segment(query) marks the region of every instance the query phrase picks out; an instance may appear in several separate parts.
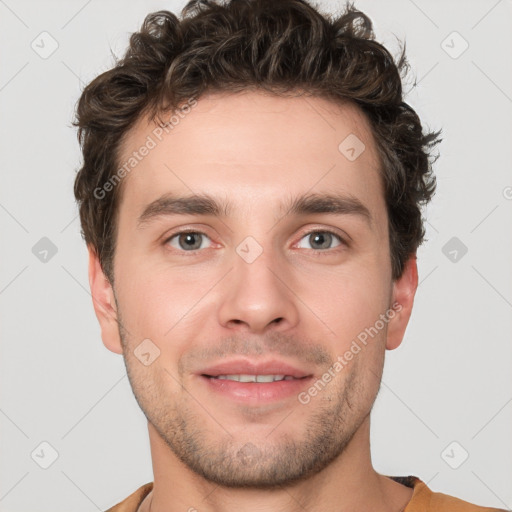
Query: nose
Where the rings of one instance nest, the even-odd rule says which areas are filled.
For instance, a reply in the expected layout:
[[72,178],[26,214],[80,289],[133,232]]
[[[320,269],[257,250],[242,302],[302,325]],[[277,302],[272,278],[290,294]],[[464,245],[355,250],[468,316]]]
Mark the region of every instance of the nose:
[[270,329],[281,331],[285,331],[296,326],[299,320],[299,312],[297,306],[297,298],[294,292],[292,273],[286,267],[286,263],[277,259],[270,251],[265,250],[251,264],[235,253],[234,259],[234,268],[223,281],[222,302],[218,312],[220,324],[224,327],[233,330],[244,330],[248,332],[261,334]]

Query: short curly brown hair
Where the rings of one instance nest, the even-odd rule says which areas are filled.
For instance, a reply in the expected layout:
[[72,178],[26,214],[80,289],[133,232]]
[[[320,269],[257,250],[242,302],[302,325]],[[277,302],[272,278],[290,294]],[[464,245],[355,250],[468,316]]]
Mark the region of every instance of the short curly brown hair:
[[79,207],[83,238],[97,252],[104,274],[113,283],[113,261],[117,230],[117,214],[122,188],[116,187],[104,198],[94,193],[112,178],[118,169],[120,148],[125,137],[135,122],[144,115],[154,122],[163,113],[178,112],[182,105],[206,92],[237,92],[249,89],[259,89],[283,96],[298,91],[337,102],[353,101],[366,115],[371,126],[380,159],[388,216],[392,275],[395,280],[402,274],[406,260],[415,253],[425,236],[420,207],[428,202],[434,194],[436,184],[432,169],[432,147],[440,141],[438,132],[424,133],[418,115],[403,99],[401,75],[408,70],[404,48],[396,62],[386,48],[375,41],[371,20],[348,2],[339,16],[320,13],[317,7],[303,0],[231,0],[222,4],[211,0],[192,0],[183,8],[180,19],[169,11],[153,12],[146,17],[140,31],[132,34],[126,54],[111,69],[101,74],[85,87],[77,104],[75,125],[83,154],[83,164],[76,176],[74,191]]

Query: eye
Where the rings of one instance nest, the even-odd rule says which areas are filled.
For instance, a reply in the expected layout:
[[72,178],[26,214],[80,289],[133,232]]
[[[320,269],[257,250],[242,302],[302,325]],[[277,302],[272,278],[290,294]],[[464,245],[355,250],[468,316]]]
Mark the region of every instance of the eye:
[[[301,240],[307,240],[311,247],[298,246],[301,248],[307,248],[323,250],[332,249],[341,245],[344,244],[344,240],[340,236],[333,232],[326,230],[315,230],[317,231],[312,231],[306,234]],[[331,246],[332,242],[337,240],[338,240],[338,244],[334,246]]]
[[167,239],[165,243],[178,250],[183,250],[188,252],[205,248],[203,245],[204,238],[210,239],[206,234],[199,232],[192,231],[183,232],[177,233]]
[[[164,242],[177,250],[184,252],[192,252],[197,250],[204,249],[211,246],[211,242],[208,236],[204,233],[195,231],[182,231],[171,236]],[[337,234],[328,230],[315,230],[305,234],[301,239],[298,246],[300,248],[305,248],[320,251],[325,251],[345,244],[344,240]],[[301,244],[302,240],[306,240],[310,247],[305,247]],[[205,246],[205,240],[209,240],[210,245]],[[333,246],[333,242],[338,242]]]

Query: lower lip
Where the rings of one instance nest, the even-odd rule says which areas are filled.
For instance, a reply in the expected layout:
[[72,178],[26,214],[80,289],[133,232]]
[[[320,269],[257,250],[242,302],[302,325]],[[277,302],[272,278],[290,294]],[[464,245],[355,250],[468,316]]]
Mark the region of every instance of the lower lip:
[[200,378],[208,385],[211,390],[234,400],[249,401],[262,401],[266,402],[284,399],[294,395],[296,396],[307,386],[313,377],[307,377],[299,379],[277,381],[266,383],[251,382],[247,383],[225,379],[212,378],[201,375]]

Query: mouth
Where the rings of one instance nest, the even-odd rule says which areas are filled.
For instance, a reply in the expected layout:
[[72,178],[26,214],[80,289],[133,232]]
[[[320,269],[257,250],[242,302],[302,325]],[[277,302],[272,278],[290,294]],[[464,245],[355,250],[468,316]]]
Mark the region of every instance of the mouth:
[[287,363],[287,362],[274,359],[265,361],[245,359],[223,360],[207,368],[202,369],[199,373],[203,376],[222,379],[235,380],[241,382],[271,382],[279,380],[287,380],[304,378],[311,375],[308,371]]
[[295,380],[299,380],[307,378],[307,376],[297,378],[291,375],[273,374],[263,374],[259,375],[249,374],[242,374],[220,375],[215,376],[203,374],[203,376],[213,379],[227,380],[245,383],[257,382],[258,383],[269,383],[286,380],[286,381]]
[[313,374],[284,362],[275,360],[264,362],[237,359],[239,360],[225,361],[201,371],[198,375],[207,386],[208,391],[227,399],[254,405],[280,400],[296,396],[308,385],[313,378]]

